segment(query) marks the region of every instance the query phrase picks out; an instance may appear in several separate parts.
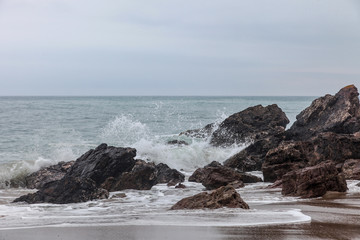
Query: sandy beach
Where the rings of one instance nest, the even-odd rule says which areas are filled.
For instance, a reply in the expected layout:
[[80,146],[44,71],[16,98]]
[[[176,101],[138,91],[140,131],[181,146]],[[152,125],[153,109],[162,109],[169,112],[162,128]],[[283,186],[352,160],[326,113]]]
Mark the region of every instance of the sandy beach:
[[311,222],[302,224],[270,225],[247,227],[215,227],[153,226],[87,226],[45,227],[22,229],[0,230],[0,240],[6,240],[33,239],[40,240],[57,239],[68,240],[72,239],[83,240],[118,239],[126,240],[157,239],[170,239],[174,240],[193,239],[219,239],[223,240],[242,239],[360,239],[360,193],[347,194],[330,193],[321,198],[290,203],[272,204],[266,204],[261,206],[257,206],[258,209],[268,209],[275,208],[279,209],[296,208],[301,209],[301,212],[311,217]]

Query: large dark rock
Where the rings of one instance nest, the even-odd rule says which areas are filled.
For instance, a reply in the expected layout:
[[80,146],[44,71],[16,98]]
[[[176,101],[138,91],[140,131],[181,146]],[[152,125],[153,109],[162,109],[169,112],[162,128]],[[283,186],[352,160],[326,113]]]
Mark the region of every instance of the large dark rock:
[[104,183],[105,180],[110,177],[118,178],[125,172],[129,172],[134,166],[136,162],[134,158],[136,155],[136,149],[132,148],[123,148],[119,147],[107,146],[107,144],[100,144],[97,148],[90,150],[77,159],[75,163],[68,173],[64,177],[72,177],[87,178],[91,179],[99,186]]
[[208,190],[214,189],[231,184],[238,187],[244,187],[243,182],[250,183],[262,181],[261,179],[255,176],[246,173],[240,172],[231,168],[223,166],[215,161],[202,168],[197,169],[189,178],[189,181],[198,182],[202,183]]
[[71,161],[69,162],[59,162],[58,164],[47,167],[41,168],[40,170],[29,175],[25,178],[26,186],[27,188],[34,189],[34,188],[38,189],[45,185],[46,183],[62,179],[69,170],[73,165],[75,161]]
[[211,144],[217,146],[228,146],[235,143],[238,144],[251,141],[255,139],[259,140],[271,135],[275,135],[284,130],[289,121],[284,112],[275,104],[264,107],[260,105],[250,107],[238,113],[232,115],[227,118],[221,123],[216,131],[214,131],[211,137]]
[[295,171],[292,171],[286,174],[282,178],[282,195],[300,196],[306,198],[319,197],[324,195],[327,191],[331,191],[346,192],[347,186],[345,178],[343,174],[339,173],[335,165],[332,161],[327,161],[319,164],[315,166],[309,167]]
[[357,88],[353,85],[351,85],[343,88],[334,96],[328,94],[313,101],[311,105],[300,113],[296,118],[298,119],[286,133],[288,139],[299,140],[306,140],[322,132],[330,132],[346,134],[354,133],[360,130],[360,113],[359,94]]
[[[149,190],[154,185],[158,183],[174,182],[175,184],[184,180],[184,175],[174,169],[170,169],[166,164],[155,165],[154,163],[148,163],[142,160],[135,160],[136,149],[132,148],[124,148],[108,146],[105,144],[100,144],[97,148],[90,150],[75,161],[71,167],[59,164],[59,166],[49,168],[58,171],[61,167],[66,168],[66,172],[60,180],[54,178],[61,175],[51,176],[54,181],[47,183],[41,182],[40,179],[48,180],[49,170],[38,172],[36,176],[39,181],[34,180],[37,184],[42,185],[37,193],[21,197],[15,201],[25,201],[31,203],[43,202],[60,203],[78,202],[90,200],[100,197],[107,196],[107,191],[119,191],[125,189]],[[67,188],[65,192],[64,186]]]
[[297,170],[306,167],[315,165],[326,160],[331,160],[336,164],[341,164],[348,159],[360,159],[360,133],[352,134],[338,134],[330,132],[324,132],[326,133],[321,133],[314,137],[306,141],[287,141],[283,142],[276,148],[269,150],[265,158],[265,161],[262,167],[265,182],[273,182],[282,178],[283,175],[290,171]]
[[215,190],[209,194],[206,192],[200,193],[191,197],[185,198],[181,200],[171,207],[171,210],[188,209],[201,209],[208,208],[213,209],[225,207],[232,208],[238,208],[249,209],[249,205],[244,202],[240,196],[232,186],[224,186]]
[[32,204],[37,203],[41,203],[45,202],[59,204],[74,203],[83,202],[96,199],[108,198],[109,194],[107,190],[103,189],[97,187],[94,181],[88,178],[68,177],[57,181],[50,182],[41,187],[40,190],[35,193],[30,194],[22,196],[14,200],[14,202],[26,202]]

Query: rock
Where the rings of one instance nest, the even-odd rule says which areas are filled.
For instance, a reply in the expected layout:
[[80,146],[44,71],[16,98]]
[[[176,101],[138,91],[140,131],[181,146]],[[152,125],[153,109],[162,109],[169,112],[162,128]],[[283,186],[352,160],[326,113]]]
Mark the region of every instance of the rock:
[[147,163],[142,160],[137,160],[133,168],[127,172],[123,172],[118,178],[112,179],[113,177],[110,178],[112,183],[110,186],[109,191],[120,191],[126,189],[147,190],[151,189],[151,187],[155,185],[157,180],[156,177],[156,171],[154,163]]
[[268,189],[281,188],[282,188],[282,180],[278,180],[276,181],[272,184],[267,186],[266,188]]
[[297,120],[286,133],[288,139],[297,140],[306,140],[323,132],[330,132],[346,134],[351,134],[360,130],[360,113],[359,94],[357,89],[354,85],[350,85],[341,89],[335,96],[329,95],[329,94],[314,100],[311,105],[300,113],[296,118]]
[[136,155],[136,149],[132,148],[123,148],[119,147],[107,146],[107,144],[100,144],[97,148],[90,150],[78,158],[70,170],[64,177],[70,177],[89,178],[93,180],[96,184],[98,186],[102,185],[108,177],[118,178],[125,172],[130,172],[133,168],[136,162],[134,158]]
[[93,180],[88,178],[69,177],[60,179],[62,180],[50,182],[41,187],[40,190],[35,193],[30,194],[22,196],[14,200],[14,202],[26,202],[32,204],[37,203],[41,203],[45,202],[59,204],[74,203],[83,202],[96,199],[108,198],[109,194],[107,190],[98,188]]
[[346,192],[347,186],[345,178],[343,174],[338,172],[335,165],[332,161],[327,161],[319,164],[315,166],[309,167],[295,171],[291,171],[283,176],[282,181],[283,185],[282,190],[282,195],[300,196],[304,198],[310,198],[323,196],[327,191]]
[[183,189],[187,187],[183,184],[182,183],[178,183],[175,187],[175,188],[179,188]]
[[25,178],[26,186],[27,188],[34,189],[34,188],[38,189],[45,185],[46,183],[62,179],[66,173],[67,173],[74,163],[74,161],[69,161],[71,162],[59,162],[58,164],[47,167],[41,168],[40,170],[29,175]]
[[282,178],[282,176],[288,172],[315,165],[327,160],[332,160],[336,164],[344,163],[345,160],[350,159],[360,159],[360,134],[338,134],[330,132],[324,132],[306,141],[284,141],[276,148],[269,150],[266,156],[262,168],[265,182],[273,182]]
[[225,207],[232,208],[238,208],[249,209],[249,205],[244,202],[240,196],[232,186],[222,186],[209,194],[205,192],[197,194],[191,197],[184,198],[171,207],[171,210],[188,209],[202,209],[206,208],[213,209]]
[[[56,173],[62,169],[67,171],[60,180],[56,180],[49,183],[44,183],[39,180],[35,183],[42,185],[37,193],[19,199],[31,203],[43,202],[60,203],[79,202],[93,199],[96,197],[101,197],[108,196],[107,191],[118,191],[126,189],[130,189],[147,190],[159,182],[166,182],[173,181],[174,184],[184,181],[184,175],[174,169],[170,169],[166,164],[160,164],[148,163],[142,160],[135,160],[136,149],[130,148],[119,148],[100,144],[97,148],[90,150],[75,161],[69,165],[60,164],[57,166],[49,168],[50,170],[39,172],[35,179],[44,179],[48,180],[48,172],[54,168]],[[64,190],[64,185],[68,187],[67,191]],[[62,190],[66,194],[61,194]],[[70,181],[74,181],[73,185]]]
[[345,179],[350,180],[360,180],[360,159],[347,159],[341,167],[345,177]]
[[189,181],[197,182],[201,182],[208,190],[215,189],[219,187],[228,185],[229,184],[233,184],[237,187],[243,187],[243,181],[250,182],[258,182],[263,180],[255,176],[248,174],[239,172],[231,168],[223,166],[219,163],[214,161],[203,168],[199,168],[189,177]]
[[122,198],[124,198],[128,196],[124,193],[119,193],[117,194],[112,195],[111,199]]
[[181,145],[179,146],[184,145],[189,145],[186,141],[180,140],[171,140],[167,142],[167,144],[172,145]]
[[213,132],[210,142],[212,145],[219,146],[226,146],[248,142],[255,139],[261,139],[270,135],[278,134],[280,132],[284,130],[289,121],[284,112],[275,104],[264,107],[260,105],[248,108],[238,113],[233,114],[224,120],[219,126],[217,130]]
[[272,135],[256,141],[238,153],[234,155],[228,159],[224,161],[224,166],[230,167],[232,168],[236,168],[243,172],[248,171],[257,171],[261,170],[262,165],[264,161],[266,155],[269,150],[274,148],[278,146],[280,142],[284,139],[284,130],[275,135]]
[[167,164],[160,163],[155,166],[155,168],[156,172],[155,172],[157,180],[156,179],[156,183],[167,183],[171,182],[176,184],[182,182],[184,182],[185,178],[184,174],[183,174],[175,169],[171,169]]
[[213,131],[216,126],[215,122],[207,125],[203,128],[191,130],[189,130],[182,132],[179,134],[180,136],[183,135],[196,138],[206,138],[210,137]]
[[[34,194],[21,197],[15,201],[25,201],[31,203],[45,202],[56,203],[65,203],[86,201],[94,199],[108,196],[108,189],[116,190],[115,186],[119,186],[118,179],[129,179],[133,180],[126,185],[130,187],[137,187],[139,182],[144,184],[143,188],[148,189],[150,184],[155,184],[155,179],[148,176],[147,166],[135,166],[137,162],[134,159],[136,154],[136,150],[132,148],[118,148],[101,144],[97,148],[90,150],[78,158],[61,180],[49,182],[42,187]],[[154,177],[155,166],[150,167]],[[134,180],[136,174],[141,178]],[[150,181],[145,183],[147,176]],[[135,171],[130,174],[131,170]],[[102,189],[106,186],[106,190]]]

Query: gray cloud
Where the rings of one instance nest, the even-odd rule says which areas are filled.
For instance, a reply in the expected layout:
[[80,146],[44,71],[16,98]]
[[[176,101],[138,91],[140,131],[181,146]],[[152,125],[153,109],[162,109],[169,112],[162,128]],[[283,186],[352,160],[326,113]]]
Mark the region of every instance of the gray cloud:
[[159,1],[123,1],[107,0],[103,1],[67,0],[1,0],[0,5],[0,82],[2,86],[0,95],[194,95],[322,95],[328,92],[333,93],[343,86],[351,83],[360,84],[360,9],[358,1],[317,0],[286,0],[268,1],[264,0],[240,1],[231,0],[217,1]]

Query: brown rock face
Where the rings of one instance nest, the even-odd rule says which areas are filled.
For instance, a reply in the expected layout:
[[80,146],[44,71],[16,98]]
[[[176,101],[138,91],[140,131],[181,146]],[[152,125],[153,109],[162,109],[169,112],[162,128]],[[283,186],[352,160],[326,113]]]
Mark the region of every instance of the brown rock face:
[[244,187],[244,182],[248,183],[257,182],[263,181],[261,179],[255,176],[249,174],[243,173],[228,167],[222,166],[219,162],[214,161],[208,165],[203,168],[200,168],[195,171],[192,176],[189,177],[189,181],[200,182],[209,190],[215,189],[229,184],[233,184],[237,187]]
[[38,171],[33,173],[29,175],[25,178],[27,188],[34,189],[34,188],[38,189],[45,185],[47,183],[53,181],[59,180],[64,177],[65,174],[67,173],[74,163],[74,161],[69,161],[71,162],[59,162],[58,164],[43,168]]
[[259,140],[255,140],[255,142],[236,154],[231,157],[224,162],[224,166],[230,167],[232,168],[236,168],[242,171],[254,171],[261,170],[262,165],[264,161],[266,155],[269,150],[278,146],[284,136],[284,132],[280,131],[279,133],[274,135],[270,135]]
[[342,166],[342,172],[343,172],[346,179],[356,180],[360,180],[360,159],[347,159]]
[[297,170],[306,167],[315,165],[326,160],[331,160],[336,164],[343,164],[346,159],[360,159],[360,138],[359,134],[338,134],[330,132],[322,133],[306,141],[287,141],[283,142],[276,148],[269,150],[265,158],[265,161],[262,167],[265,182],[273,182],[282,178],[283,175],[290,171]]
[[171,210],[186,209],[202,209],[206,208],[213,209],[225,207],[232,208],[238,208],[249,209],[249,206],[244,202],[240,196],[233,187],[229,186],[224,186],[215,190],[209,194],[206,192],[200,193],[191,197],[185,198],[181,200],[171,207]]
[[227,146],[236,143],[243,143],[249,141],[249,140],[260,139],[266,136],[274,134],[284,130],[289,121],[284,112],[275,104],[264,107],[259,105],[245,109],[245,110],[230,116],[221,123],[216,131],[215,130],[211,137],[211,144],[217,146]]
[[305,140],[310,138],[321,132],[330,132],[346,134],[354,133],[360,130],[360,111],[359,94],[357,88],[353,85],[351,85],[343,88],[334,96],[328,94],[313,101],[311,105],[300,113],[297,117],[297,121],[293,125],[286,133],[288,139]]
[[[75,162],[67,171],[60,180],[55,180],[45,184],[41,187],[37,193],[32,194],[20,197],[14,201],[24,201],[30,203],[48,202],[55,203],[65,203],[86,201],[106,196],[108,190],[113,191],[128,189],[148,190],[154,185],[159,182],[172,181],[176,183],[181,182],[185,176],[164,164],[155,165],[154,163],[147,163],[141,160],[135,160],[136,149],[130,148],[121,148],[109,146],[105,144],[100,144],[97,148],[90,150],[75,161]],[[47,179],[47,172],[45,172],[44,178]]]
[[109,194],[107,190],[103,189],[97,187],[94,181],[88,178],[78,178],[70,177],[60,179],[62,180],[50,182],[41,187],[40,190],[35,193],[24,195],[14,200],[14,202],[25,202],[33,204],[34,203],[41,203],[45,202],[58,204],[75,203],[88,201],[96,199],[108,198]]
[[282,195],[300,196],[306,198],[319,197],[324,195],[327,191],[331,191],[346,192],[347,188],[346,182],[345,178],[343,174],[338,172],[335,165],[332,161],[327,161],[319,164],[315,166],[309,167],[295,171],[292,171],[284,175],[282,179]]

